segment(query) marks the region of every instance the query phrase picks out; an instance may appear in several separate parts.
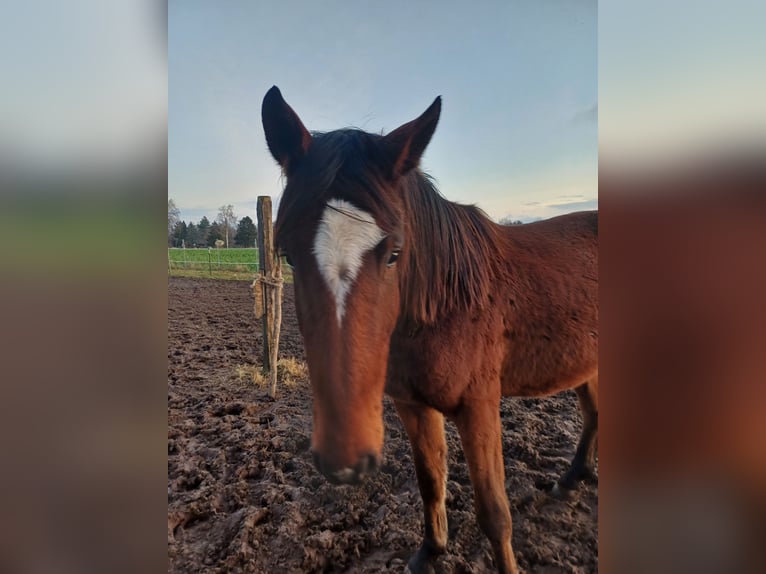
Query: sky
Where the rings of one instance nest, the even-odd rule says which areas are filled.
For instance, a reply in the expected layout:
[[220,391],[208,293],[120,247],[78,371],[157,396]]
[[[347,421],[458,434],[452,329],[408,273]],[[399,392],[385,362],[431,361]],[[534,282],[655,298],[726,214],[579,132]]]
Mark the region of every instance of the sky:
[[213,2],[189,0],[170,0],[168,31],[168,194],[180,208],[182,220],[197,221],[204,215],[213,220],[220,205],[233,203],[237,217],[254,216],[257,195],[270,195],[277,199],[284,185],[279,169],[267,150],[260,118],[261,98],[275,84],[311,131],[325,131],[350,126],[385,134],[422,113],[439,94],[443,100],[441,120],[420,165],[434,177],[442,194],[450,200],[476,204],[496,219],[508,216],[526,221],[597,207],[598,108],[597,61],[597,2],[588,0],[506,1],[473,3],[452,1],[320,2],[278,0]]

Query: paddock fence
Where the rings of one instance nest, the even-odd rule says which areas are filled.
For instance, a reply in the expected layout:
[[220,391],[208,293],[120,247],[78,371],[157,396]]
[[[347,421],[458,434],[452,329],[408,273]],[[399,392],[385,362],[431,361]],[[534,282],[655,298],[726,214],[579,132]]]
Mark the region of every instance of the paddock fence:
[[[172,276],[244,280],[252,280],[259,272],[258,248],[182,248],[168,248],[168,274]],[[291,282],[292,276],[290,268],[283,259],[282,267],[286,282]]]

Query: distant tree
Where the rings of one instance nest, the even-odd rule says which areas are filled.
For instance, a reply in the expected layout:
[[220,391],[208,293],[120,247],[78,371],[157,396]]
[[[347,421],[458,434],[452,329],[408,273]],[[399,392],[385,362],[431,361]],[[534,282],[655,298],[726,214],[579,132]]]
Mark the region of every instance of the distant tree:
[[509,215],[500,219],[499,222],[502,225],[520,225],[524,223],[520,220],[515,220]]
[[211,247],[214,247],[217,240],[223,240],[223,230],[218,222],[213,222],[209,227],[206,240],[206,244]]
[[233,205],[231,204],[220,207],[216,221],[220,224],[225,242],[226,248],[228,248],[230,237],[233,239],[235,232],[236,219],[233,208]]
[[187,224],[186,240],[187,246],[196,246],[199,242],[199,234],[198,227],[192,222]]
[[239,222],[236,234],[234,238],[236,244],[245,247],[254,247],[257,236],[257,228],[253,221],[249,216],[244,216]]
[[174,246],[179,247],[183,246],[186,240],[187,232],[187,224],[183,221],[178,221],[174,228],[172,237],[173,241],[172,242]]
[[173,236],[176,226],[180,219],[180,210],[176,205],[173,199],[168,199],[168,240],[171,245],[173,241]]
[[208,234],[210,227],[210,223],[207,217],[203,216],[197,226],[197,233],[198,237],[197,242],[201,245],[207,245]]

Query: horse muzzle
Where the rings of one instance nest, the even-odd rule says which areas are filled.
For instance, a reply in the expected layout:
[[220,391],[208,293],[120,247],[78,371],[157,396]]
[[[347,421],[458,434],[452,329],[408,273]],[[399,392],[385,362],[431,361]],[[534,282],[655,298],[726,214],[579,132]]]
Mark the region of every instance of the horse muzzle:
[[317,451],[312,451],[314,463],[318,471],[332,484],[357,484],[366,476],[374,474],[380,466],[380,459],[379,455],[372,453],[363,454],[353,467],[337,467],[331,464],[326,458],[321,456]]

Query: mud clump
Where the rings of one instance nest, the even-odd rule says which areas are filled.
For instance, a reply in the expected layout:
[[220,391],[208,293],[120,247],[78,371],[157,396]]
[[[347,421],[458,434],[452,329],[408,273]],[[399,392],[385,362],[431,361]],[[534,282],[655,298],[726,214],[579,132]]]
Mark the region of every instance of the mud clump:
[[[239,375],[243,366],[260,367],[261,328],[254,318],[250,283],[169,277],[168,294],[168,550],[170,573],[402,572],[423,537],[422,507],[408,440],[390,401],[385,399],[386,436],[381,470],[358,486],[332,486],[315,471],[310,455],[311,393],[307,379],[280,386],[277,400],[268,399],[266,389]],[[520,568],[529,573],[597,573],[597,484],[583,484],[567,501],[552,498],[547,491],[567,467],[578,442],[581,421],[574,392],[545,399],[503,399],[502,407],[506,485],[514,524],[513,545]],[[450,537],[447,553],[437,562],[438,571],[460,573],[493,572],[491,547],[477,525],[473,507],[473,493],[456,429],[448,422],[449,468],[447,505]],[[280,356],[305,361],[295,313],[292,286],[285,285]]]

